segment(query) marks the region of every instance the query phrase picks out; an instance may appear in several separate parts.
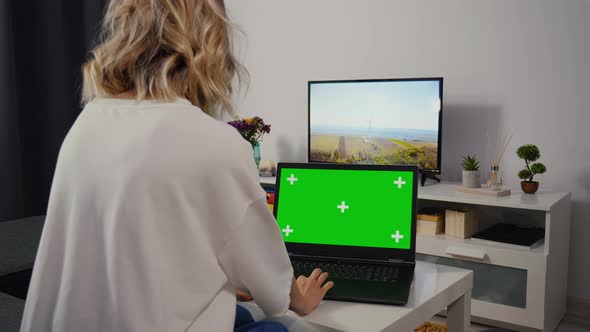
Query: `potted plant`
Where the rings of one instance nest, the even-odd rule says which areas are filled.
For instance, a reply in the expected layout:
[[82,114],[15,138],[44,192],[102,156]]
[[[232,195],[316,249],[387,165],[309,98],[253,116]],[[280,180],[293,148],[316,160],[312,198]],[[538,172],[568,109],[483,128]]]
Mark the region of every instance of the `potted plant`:
[[462,176],[462,186],[469,188],[479,188],[481,185],[479,167],[479,162],[477,159],[476,154],[472,156],[468,155],[463,157],[462,165],[463,169]]
[[528,144],[522,146],[517,149],[517,156],[525,161],[526,167],[518,172],[518,177],[523,180],[521,183],[521,187],[524,192],[528,194],[534,194],[538,190],[539,186],[539,182],[532,180],[536,174],[541,174],[545,173],[547,169],[545,165],[539,162],[534,163],[539,159],[541,155],[539,150],[537,146],[532,144]]

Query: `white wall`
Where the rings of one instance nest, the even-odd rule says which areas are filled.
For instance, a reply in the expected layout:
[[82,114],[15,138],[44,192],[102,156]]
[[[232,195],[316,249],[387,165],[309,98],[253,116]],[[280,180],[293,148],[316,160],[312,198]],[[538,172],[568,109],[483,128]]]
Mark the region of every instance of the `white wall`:
[[443,171],[445,180],[460,178],[459,160],[463,154],[478,153],[487,165],[491,151],[489,144],[500,134],[513,132],[514,136],[504,159],[505,181],[514,186],[519,182],[515,175],[522,165],[513,152],[519,144],[534,143],[540,147],[548,173],[539,177],[543,189],[573,192],[574,212],[572,233],[569,294],[575,297],[590,299],[590,239],[590,111],[585,101],[590,95],[590,0],[553,1],[511,0],[393,1],[384,0],[227,0],[230,14],[248,37],[237,35],[238,53],[251,74],[251,83],[246,95],[237,103],[243,115],[259,115],[272,124],[272,132],[262,144],[262,158],[286,161],[306,161],[307,141],[307,80],[445,76],[444,98]]

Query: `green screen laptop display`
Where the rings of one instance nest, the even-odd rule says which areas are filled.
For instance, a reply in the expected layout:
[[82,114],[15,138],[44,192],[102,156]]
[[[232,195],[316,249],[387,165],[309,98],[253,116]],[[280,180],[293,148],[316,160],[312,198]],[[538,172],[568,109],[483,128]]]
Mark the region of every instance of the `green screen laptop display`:
[[280,176],[278,204],[276,208],[276,217],[285,242],[403,249],[411,249],[411,244],[413,189],[413,173],[409,171],[357,170],[290,168],[283,168]]

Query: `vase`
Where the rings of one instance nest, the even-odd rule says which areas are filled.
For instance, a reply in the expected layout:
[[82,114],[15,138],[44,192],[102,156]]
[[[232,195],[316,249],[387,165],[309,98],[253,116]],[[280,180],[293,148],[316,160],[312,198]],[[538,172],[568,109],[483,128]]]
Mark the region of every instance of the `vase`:
[[258,142],[254,142],[256,143],[252,143],[254,160],[255,160],[257,168],[258,169],[259,167],[261,158],[260,153],[260,143]]
[[502,175],[499,169],[499,165],[493,164],[489,175],[489,179],[487,183],[486,188],[491,190],[498,191],[502,190],[503,185],[502,176]]
[[527,194],[532,194],[536,193],[539,187],[539,182],[535,181],[522,181],[521,183],[521,187],[524,193],[525,192]]
[[479,188],[481,187],[480,176],[480,172],[478,171],[469,171],[463,170],[462,177],[462,185],[467,188]]

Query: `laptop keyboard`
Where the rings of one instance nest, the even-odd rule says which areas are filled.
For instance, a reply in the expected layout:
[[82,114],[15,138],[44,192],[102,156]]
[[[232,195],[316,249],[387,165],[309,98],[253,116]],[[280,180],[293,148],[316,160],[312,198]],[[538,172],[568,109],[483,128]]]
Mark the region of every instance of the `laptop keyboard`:
[[329,279],[362,280],[366,281],[385,282],[396,282],[399,278],[399,267],[387,265],[379,265],[361,264],[334,262],[309,261],[292,261],[293,268],[297,277],[301,275],[309,276],[315,268],[319,268],[324,272],[329,272]]

